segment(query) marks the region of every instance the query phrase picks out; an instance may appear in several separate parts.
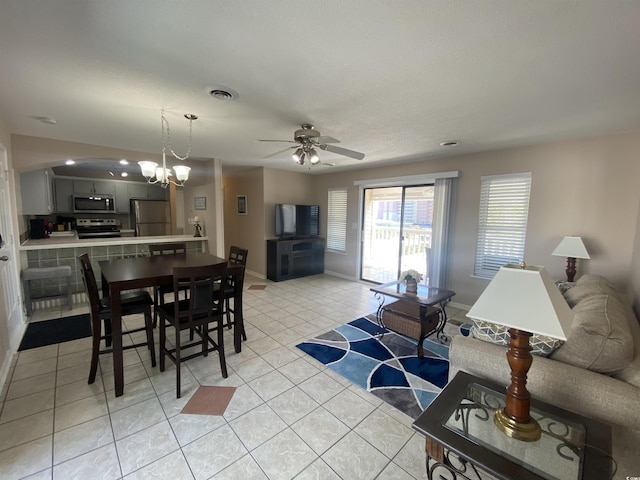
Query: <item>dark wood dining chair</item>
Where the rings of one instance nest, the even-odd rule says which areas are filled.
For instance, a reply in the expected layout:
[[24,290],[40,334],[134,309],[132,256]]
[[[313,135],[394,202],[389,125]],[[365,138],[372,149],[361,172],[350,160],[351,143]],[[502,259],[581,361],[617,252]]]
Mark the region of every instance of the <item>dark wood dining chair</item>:
[[[224,262],[217,265],[212,265],[189,267],[177,267],[173,269],[173,283],[174,301],[158,307],[160,323],[160,372],[165,370],[165,357],[169,357],[176,366],[176,380],[177,398],[181,398],[181,363],[197,356],[207,356],[209,352],[218,351],[222,375],[225,379],[228,376],[224,352],[223,327],[223,313],[224,291],[220,290],[212,296],[213,287],[215,283],[225,281],[227,274],[227,266]],[[181,331],[188,329],[201,338],[182,344]],[[168,348],[166,332],[167,327],[173,327],[175,331],[175,339],[173,343],[173,348]],[[201,346],[198,352],[183,356],[182,351],[195,346]],[[185,300],[179,300],[179,290],[186,287],[188,294]],[[217,330],[217,340],[213,339],[209,333]]]
[[[111,297],[104,297],[100,300],[97,284],[88,254],[83,254],[79,258],[83,275],[83,279],[89,300],[92,331],[92,350],[90,372],[88,382],[90,384],[94,383],[100,354],[112,353],[114,349],[108,348],[111,344]],[[156,360],[151,311],[152,300],[148,292],[144,291],[124,292],[121,297],[122,307],[122,317],[137,314],[143,314],[145,326],[128,330],[122,332],[123,336],[142,331],[146,332],[146,342],[137,343],[123,346],[123,350],[145,346],[149,348],[153,367],[156,367]],[[107,348],[99,349],[103,339]],[[104,334],[101,332],[104,323]]]
[[[224,307],[226,319],[225,325],[229,330],[235,325],[235,295],[236,287],[243,290],[244,282],[244,277],[248,253],[248,250],[235,246],[231,246],[228,259],[229,264],[243,268],[233,268],[233,274],[229,274],[225,283],[224,294]],[[247,340],[243,324],[241,333],[243,340]],[[234,308],[231,309],[230,302],[233,298],[234,302]],[[233,313],[233,321],[231,316]]]
[[[151,256],[164,255],[186,255],[186,242],[178,242],[172,243],[149,244],[149,251]],[[165,294],[173,293],[173,285],[154,286],[154,308],[153,323],[154,329],[157,325],[158,317],[157,310],[158,306],[163,305],[165,301]]]

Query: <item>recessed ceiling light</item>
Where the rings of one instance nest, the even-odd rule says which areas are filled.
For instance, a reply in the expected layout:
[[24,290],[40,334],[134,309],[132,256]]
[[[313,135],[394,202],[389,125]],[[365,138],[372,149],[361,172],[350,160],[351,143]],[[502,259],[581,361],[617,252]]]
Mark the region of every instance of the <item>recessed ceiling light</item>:
[[122,159],[118,162],[122,165],[128,165],[129,163],[126,159]]
[[208,87],[207,92],[210,96],[218,100],[234,100],[238,98],[238,93],[230,88],[219,86],[212,87]]
[[452,140],[448,140],[450,141],[445,141],[440,143],[440,146],[447,147],[457,146],[459,143],[458,141]]
[[111,171],[107,172],[112,176],[115,176],[113,172]]
[[66,165],[74,165],[76,162],[75,161],[71,159],[67,159],[65,162]]
[[122,172],[121,175],[123,177],[127,177],[128,175],[128,173],[126,172]]

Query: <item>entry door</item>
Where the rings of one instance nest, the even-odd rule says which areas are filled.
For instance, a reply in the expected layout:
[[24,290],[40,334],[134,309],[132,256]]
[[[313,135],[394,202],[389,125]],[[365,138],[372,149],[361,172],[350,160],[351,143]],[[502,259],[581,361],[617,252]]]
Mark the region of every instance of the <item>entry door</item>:
[[384,283],[398,279],[401,272],[410,269],[416,270],[423,275],[423,283],[428,284],[429,280],[428,263],[430,259],[434,195],[434,185],[417,185],[419,186],[371,188],[364,190],[363,213],[363,230],[361,256],[361,279],[378,283]]
[[20,331],[19,326],[22,320],[22,314],[20,306],[20,299],[17,260],[15,256],[15,237],[13,231],[11,217],[11,209],[15,204],[11,201],[7,155],[5,147],[0,144],[0,234],[2,238],[0,248],[0,351],[5,352],[13,347],[10,343],[10,338]]

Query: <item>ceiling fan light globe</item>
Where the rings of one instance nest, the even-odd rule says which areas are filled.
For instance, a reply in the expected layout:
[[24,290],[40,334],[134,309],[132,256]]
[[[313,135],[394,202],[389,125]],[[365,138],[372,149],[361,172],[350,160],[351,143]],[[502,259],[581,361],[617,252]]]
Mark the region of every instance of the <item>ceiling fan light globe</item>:
[[302,148],[298,148],[292,155],[293,160],[297,162],[298,163],[300,163],[301,159],[303,159],[304,155]]
[[311,164],[312,165],[316,165],[320,163],[320,159],[315,149],[311,148],[308,153],[309,153],[309,160]]
[[150,161],[140,161],[138,163],[141,169],[141,172],[144,177],[149,179],[154,177],[156,172],[156,168],[158,167],[158,164],[154,162]]

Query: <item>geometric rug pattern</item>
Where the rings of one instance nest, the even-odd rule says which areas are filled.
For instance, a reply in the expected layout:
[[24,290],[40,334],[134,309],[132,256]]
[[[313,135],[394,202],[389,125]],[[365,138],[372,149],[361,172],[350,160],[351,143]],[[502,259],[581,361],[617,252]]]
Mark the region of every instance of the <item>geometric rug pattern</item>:
[[[375,321],[363,317],[297,345],[297,347],[345,378],[415,419],[421,414],[447,383],[449,366],[448,356],[449,348],[435,340],[424,340],[424,358],[417,357],[417,341],[380,327]],[[464,325],[456,332],[468,336],[468,325]]]

